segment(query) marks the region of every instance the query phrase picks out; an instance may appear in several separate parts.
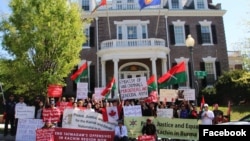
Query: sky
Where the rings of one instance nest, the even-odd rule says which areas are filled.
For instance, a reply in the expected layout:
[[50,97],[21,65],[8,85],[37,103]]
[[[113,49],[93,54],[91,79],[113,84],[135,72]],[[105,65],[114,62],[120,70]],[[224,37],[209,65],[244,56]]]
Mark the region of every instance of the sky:
[[[246,38],[250,38],[250,24],[248,27],[246,24],[247,21],[250,22],[250,15],[249,17],[250,11],[250,0],[237,0],[239,1],[231,0],[213,0],[213,4],[216,5],[217,3],[221,3],[222,10],[226,10],[226,12],[223,16],[225,32],[226,36],[226,40],[228,51],[233,51],[238,49],[235,46],[235,44],[245,41]],[[11,13],[8,7],[8,4],[10,0],[0,0],[0,15]]]

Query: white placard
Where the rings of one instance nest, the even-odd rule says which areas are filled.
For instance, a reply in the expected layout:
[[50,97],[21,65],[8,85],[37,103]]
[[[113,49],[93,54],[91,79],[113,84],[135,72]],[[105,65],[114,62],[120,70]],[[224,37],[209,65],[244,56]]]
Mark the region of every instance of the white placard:
[[157,112],[157,117],[164,117],[169,118],[173,118],[173,109],[172,108],[166,109],[159,109],[158,107]]
[[84,83],[80,82],[78,84],[77,82],[77,87],[76,98],[79,99],[84,99],[88,98],[88,83]]
[[44,123],[42,120],[43,119],[18,119],[18,124],[16,136],[16,141],[35,141],[36,139],[36,129],[39,129],[43,127]]
[[195,100],[195,89],[180,89],[178,90],[183,90],[183,92],[184,100],[188,101],[189,100]]
[[16,106],[15,109],[16,114],[15,112],[15,118],[21,119],[25,119],[34,118],[35,112],[35,107],[33,106]]
[[176,100],[177,96],[178,90],[172,89],[160,89],[160,101],[172,102]]
[[146,77],[135,77],[137,78],[121,79],[119,81],[120,95],[122,100],[131,99],[138,99],[148,97],[148,87],[146,79]]
[[129,117],[138,116],[142,116],[141,105],[135,105],[133,106],[123,106],[124,117]]

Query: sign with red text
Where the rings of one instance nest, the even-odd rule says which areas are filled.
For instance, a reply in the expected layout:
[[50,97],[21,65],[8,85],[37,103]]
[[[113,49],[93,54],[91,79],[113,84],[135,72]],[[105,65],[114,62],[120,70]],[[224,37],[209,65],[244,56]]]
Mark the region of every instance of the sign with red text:
[[138,99],[148,97],[148,87],[146,79],[146,77],[135,77],[137,78],[121,79],[119,80],[120,94],[122,100],[131,99]]
[[51,129],[37,129],[36,132],[36,141],[54,141],[54,130],[56,129],[53,128],[49,128]]
[[43,109],[43,114],[42,112],[43,120],[43,121],[50,120],[48,121],[55,122],[59,122],[60,120],[61,112],[59,108],[48,108],[46,109],[47,108]]
[[60,128],[55,128],[54,136],[54,140],[57,141],[113,141],[114,137],[114,131],[95,130],[88,130],[78,129]]

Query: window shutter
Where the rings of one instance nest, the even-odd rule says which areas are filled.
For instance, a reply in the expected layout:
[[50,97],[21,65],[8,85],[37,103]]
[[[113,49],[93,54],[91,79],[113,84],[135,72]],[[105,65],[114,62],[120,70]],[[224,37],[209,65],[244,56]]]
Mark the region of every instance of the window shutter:
[[[205,71],[205,63],[204,62],[200,62],[200,69],[201,71]],[[202,78],[202,83],[201,81],[202,85],[203,88],[207,86],[207,81],[205,76],[203,80]]]
[[169,36],[170,44],[173,45],[175,44],[175,40],[174,31],[174,26],[173,25],[169,25]]
[[221,71],[220,62],[216,61],[215,64],[216,70],[216,72],[217,80],[218,78],[221,74]]
[[90,39],[90,47],[94,47],[95,43],[95,33],[94,35],[95,31],[95,28],[94,27],[90,27],[90,32],[89,30],[90,34],[90,37],[89,35]]
[[216,44],[217,44],[217,39],[216,26],[214,25],[211,26],[212,31],[213,43]]
[[198,44],[202,44],[202,39],[201,30],[201,26],[199,25],[196,26],[197,30],[197,38]]
[[185,25],[185,36],[186,34],[185,38],[188,38],[186,37],[190,34],[190,30],[189,25]]

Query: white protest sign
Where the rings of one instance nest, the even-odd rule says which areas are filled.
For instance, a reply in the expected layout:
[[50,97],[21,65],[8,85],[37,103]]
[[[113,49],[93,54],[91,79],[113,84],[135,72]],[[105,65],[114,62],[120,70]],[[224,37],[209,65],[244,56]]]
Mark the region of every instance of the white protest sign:
[[102,114],[94,112],[90,112],[82,111],[81,110],[76,112],[72,111],[74,109],[65,109],[63,115],[63,120],[62,127],[65,128],[70,128],[83,129],[100,130],[114,130],[115,126],[117,125],[117,121],[113,120],[115,121],[104,122],[102,116]]
[[180,89],[178,90],[183,90],[183,91],[184,100],[188,100],[187,101],[191,100],[195,100],[195,89]]
[[76,98],[79,99],[84,99],[88,98],[88,83],[79,82],[78,84],[77,82],[77,87]]
[[172,102],[176,100],[177,96],[178,90],[172,89],[160,89],[160,101]]
[[173,109],[172,108],[166,109],[159,109],[158,107],[157,112],[157,117],[164,117],[169,118],[173,118]]
[[15,118],[21,119],[21,118],[23,119],[34,118],[35,112],[35,107],[33,106],[16,106],[15,109],[16,114],[15,112]]
[[96,100],[102,100],[103,98],[102,94],[101,96],[102,91],[106,88],[102,87],[98,87],[96,88],[95,89],[95,93],[93,95],[93,99]]
[[129,117],[138,116],[142,116],[141,105],[135,105],[133,106],[123,106],[124,117]]
[[137,78],[121,79],[119,81],[120,95],[122,100],[131,99],[138,99],[148,97],[148,87],[146,79],[146,77],[135,77]]
[[44,121],[43,123],[42,119],[18,119],[18,124],[17,128],[16,139],[15,141],[35,141],[36,139],[36,129],[42,128],[43,124],[44,126]]

